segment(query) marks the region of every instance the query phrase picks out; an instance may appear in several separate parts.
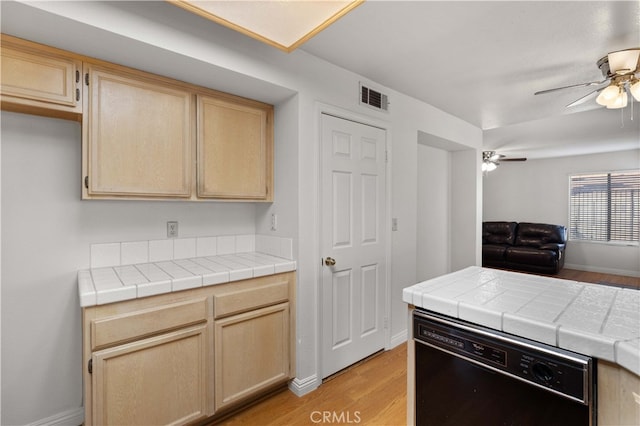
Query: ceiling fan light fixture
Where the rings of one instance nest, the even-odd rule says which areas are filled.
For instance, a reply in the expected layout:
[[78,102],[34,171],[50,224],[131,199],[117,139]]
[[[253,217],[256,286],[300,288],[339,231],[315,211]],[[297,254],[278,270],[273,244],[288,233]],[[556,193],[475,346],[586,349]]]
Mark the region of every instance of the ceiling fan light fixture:
[[597,97],[596,102],[600,105],[608,107],[610,105],[616,100],[620,93],[621,89],[615,82],[613,82],[603,90],[601,92]]
[[629,89],[632,95],[635,99],[636,101],[640,102],[640,80],[634,78],[631,82]]
[[607,55],[610,69],[614,74],[622,75],[630,73],[635,71],[638,65],[638,61],[640,57],[640,49],[636,48],[626,49],[610,53]]
[[483,161],[481,168],[482,172],[489,172],[494,170],[497,168],[497,164],[493,162],[489,161]]
[[626,107],[628,102],[628,97],[626,91],[625,91],[621,88],[619,95],[609,104],[605,107],[608,109],[618,109]]
[[603,57],[596,63],[604,78],[602,81],[594,81],[539,91],[534,93],[535,95],[552,92],[559,90],[577,87],[600,85],[604,84],[609,81],[608,86],[596,89],[565,106],[570,107],[583,103],[597,93],[596,103],[609,109],[620,109],[628,106],[629,96],[627,92],[631,93],[631,99],[640,102],[640,81],[637,76],[640,71],[640,48],[632,48],[613,52]]

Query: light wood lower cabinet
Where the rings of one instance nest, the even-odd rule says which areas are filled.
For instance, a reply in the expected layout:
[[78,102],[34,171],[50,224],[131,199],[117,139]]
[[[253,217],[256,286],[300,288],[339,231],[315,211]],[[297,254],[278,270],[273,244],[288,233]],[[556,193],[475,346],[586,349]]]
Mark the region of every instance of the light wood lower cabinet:
[[605,426],[621,426],[625,425],[634,426],[640,425],[640,377],[621,367],[615,364],[600,360],[598,360],[597,367],[597,384],[598,390],[597,395],[598,401],[597,405],[598,421],[598,425]]
[[224,284],[96,306],[83,308],[83,353],[85,413],[85,425],[139,425],[186,424],[224,413],[288,381],[294,374],[294,328],[295,272],[289,272]]
[[289,343],[289,303],[285,303],[229,317],[215,322],[215,374],[215,400],[217,408],[222,408],[244,399],[262,390],[287,380],[290,376]]
[[206,416],[206,341],[206,323],[151,338],[99,351],[93,354],[93,402],[94,424],[121,425],[129,424],[144,425],[184,424]]

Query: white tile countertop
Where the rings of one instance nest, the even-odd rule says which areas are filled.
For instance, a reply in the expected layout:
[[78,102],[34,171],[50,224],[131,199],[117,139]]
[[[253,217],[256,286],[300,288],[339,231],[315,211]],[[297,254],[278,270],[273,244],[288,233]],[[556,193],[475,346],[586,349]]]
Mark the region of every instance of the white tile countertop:
[[414,306],[533,340],[616,363],[640,376],[640,290],[585,283],[542,276],[472,266],[464,269],[416,284],[403,290],[403,301]]
[[78,288],[81,308],[195,288],[219,284],[296,270],[296,261],[257,252],[240,253],[167,260],[118,266],[96,267],[78,272]]

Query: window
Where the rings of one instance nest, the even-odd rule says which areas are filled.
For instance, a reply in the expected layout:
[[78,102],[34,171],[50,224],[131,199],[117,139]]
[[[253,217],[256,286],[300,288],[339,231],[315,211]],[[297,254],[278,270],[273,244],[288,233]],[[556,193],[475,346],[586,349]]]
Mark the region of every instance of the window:
[[574,240],[581,240],[605,242],[638,243],[640,232],[640,170],[628,171],[574,175],[570,176],[570,200],[569,239]]

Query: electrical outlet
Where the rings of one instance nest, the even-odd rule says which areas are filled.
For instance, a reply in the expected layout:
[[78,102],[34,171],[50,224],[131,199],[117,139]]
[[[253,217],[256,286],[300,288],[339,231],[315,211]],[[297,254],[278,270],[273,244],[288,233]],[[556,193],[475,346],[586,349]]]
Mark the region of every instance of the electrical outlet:
[[272,231],[276,231],[277,229],[277,215],[274,213],[272,213],[271,218],[271,229]]
[[167,238],[177,238],[178,236],[178,222],[176,221],[170,221],[168,222],[167,223]]
[[397,231],[398,229],[398,219],[396,218],[392,218],[392,231]]

